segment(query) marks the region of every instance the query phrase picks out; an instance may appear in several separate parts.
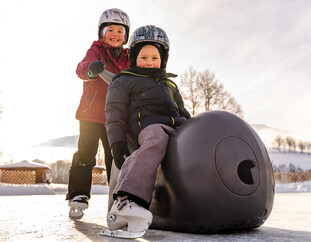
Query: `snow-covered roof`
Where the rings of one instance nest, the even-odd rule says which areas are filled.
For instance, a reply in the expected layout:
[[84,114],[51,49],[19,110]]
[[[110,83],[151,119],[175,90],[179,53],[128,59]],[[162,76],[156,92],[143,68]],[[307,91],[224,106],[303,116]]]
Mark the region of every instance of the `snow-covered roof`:
[[94,166],[93,168],[101,170],[105,170],[105,167],[101,166]]
[[49,166],[38,163],[33,162],[24,160],[24,161],[19,162],[5,165],[0,166],[0,170],[2,168],[45,168],[50,169],[50,167]]

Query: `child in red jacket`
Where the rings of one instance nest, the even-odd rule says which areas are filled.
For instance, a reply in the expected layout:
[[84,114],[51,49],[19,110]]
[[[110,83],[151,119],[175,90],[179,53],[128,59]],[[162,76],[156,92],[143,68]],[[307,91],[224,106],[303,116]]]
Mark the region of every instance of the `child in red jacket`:
[[116,74],[129,67],[128,49],[122,46],[127,43],[129,34],[130,23],[128,15],[120,9],[114,8],[104,11],[100,18],[98,25],[98,40],[93,42],[92,46],[88,50],[85,57],[78,65],[76,71],[79,78],[83,80],[83,93],[76,113],[76,117],[80,123],[80,130],[78,146],[78,150],[73,156],[72,163],[69,173],[69,179],[68,192],[66,198],[69,202],[71,209],[68,215],[74,219],[78,219],[82,218],[83,214],[82,210],[88,208],[88,201],[90,197],[90,193],[92,181],[92,170],[96,163],[95,157],[97,153],[99,140],[101,140],[104,148],[106,168],[108,183],[110,179],[110,173],[112,161],[112,156],[109,147],[105,125],[106,118],[105,113],[105,103],[108,86],[108,84],[98,76],[104,69],[112,73]]

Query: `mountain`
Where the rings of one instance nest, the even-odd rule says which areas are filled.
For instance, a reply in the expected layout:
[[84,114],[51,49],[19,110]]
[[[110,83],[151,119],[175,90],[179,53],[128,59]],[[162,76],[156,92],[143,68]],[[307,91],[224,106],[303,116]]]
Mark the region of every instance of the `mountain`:
[[[271,147],[273,141],[277,135],[284,137],[291,135],[289,131],[277,129],[277,128],[270,127],[263,124],[251,124],[251,125],[258,134],[264,143],[267,147]],[[66,136],[46,141],[40,144],[35,146],[36,147],[52,147],[73,148],[77,148],[78,140],[79,136],[78,135],[75,135],[71,136]],[[292,136],[295,138],[300,138],[298,137]]]
[[78,135],[75,135],[71,136],[66,136],[54,139],[49,140],[44,142],[40,144],[35,146],[36,147],[54,147],[71,148],[77,148],[78,140],[79,136]]
[[271,147],[273,146],[273,142],[276,136],[279,135],[284,138],[287,136],[293,136],[293,138],[298,138],[300,137],[295,137],[295,135],[291,133],[292,132],[286,130],[282,130],[277,128],[270,127],[263,124],[250,124],[257,133],[262,140],[266,147]]

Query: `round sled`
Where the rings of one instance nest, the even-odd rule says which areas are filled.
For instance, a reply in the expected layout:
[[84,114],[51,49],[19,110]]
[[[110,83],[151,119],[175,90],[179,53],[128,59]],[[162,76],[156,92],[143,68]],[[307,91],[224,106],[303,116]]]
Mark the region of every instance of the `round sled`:
[[[194,233],[213,233],[222,231],[247,229],[259,227],[263,224],[270,214],[273,206],[274,196],[274,181],[272,167],[266,148],[257,134],[250,125],[235,115],[222,111],[209,111],[196,116],[187,121],[184,125],[177,129],[175,133],[170,139],[166,157],[158,168],[157,177],[150,209],[153,215],[153,222],[149,228]],[[111,176],[110,192],[114,188],[119,171],[114,167]],[[113,202],[110,193],[109,208]]]

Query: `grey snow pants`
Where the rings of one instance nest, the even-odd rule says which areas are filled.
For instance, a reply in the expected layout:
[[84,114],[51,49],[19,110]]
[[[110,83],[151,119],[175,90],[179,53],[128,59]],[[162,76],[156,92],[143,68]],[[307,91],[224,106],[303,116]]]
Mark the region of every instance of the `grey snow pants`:
[[138,141],[140,145],[140,148],[134,151],[125,161],[120,171],[116,185],[112,194],[117,194],[118,191],[129,193],[145,201],[150,204],[152,198],[152,194],[156,178],[157,168],[162,161],[166,153],[167,148],[170,135],[173,133],[174,129],[168,126],[161,124],[153,124],[148,126],[139,134]]

